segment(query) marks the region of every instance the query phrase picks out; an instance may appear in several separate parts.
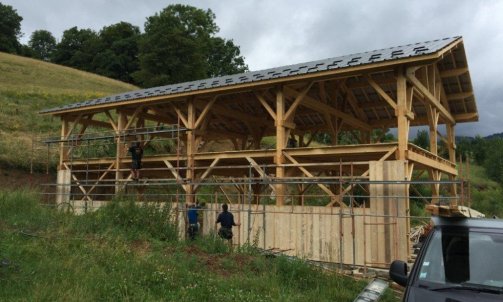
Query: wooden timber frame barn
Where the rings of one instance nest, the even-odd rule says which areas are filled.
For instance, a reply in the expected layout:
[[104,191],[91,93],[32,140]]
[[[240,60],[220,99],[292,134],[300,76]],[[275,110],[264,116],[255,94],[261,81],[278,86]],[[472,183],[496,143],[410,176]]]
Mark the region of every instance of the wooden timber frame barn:
[[[73,181],[90,201],[90,194],[100,182],[109,181],[116,185],[110,190],[121,191],[120,183],[130,180],[129,168],[131,161],[123,145],[137,139],[126,136],[135,128],[140,129],[147,124],[159,126],[176,124],[183,128],[177,153],[145,155],[142,174],[150,180],[171,178],[180,181],[186,202],[193,202],[202,182],[213,177],[231,179],[248,176],[251,169],[254,177],[273,180],[264,186],[273,191],[276,211],[293,205],[286,180],[295,178],[310,181],[328,196],[324,209],[332,213],[339,211],[342,221],[342,211],[349,207],[343,196],[355,187],[353,183],[326,184],[317,180],[330,178],[340,180],[350,175],[369,181],[364,186],[371,199],[362,206],[364,212],[375,214],[374,220],[357,220],[357,225],[365,224],[370,242],[363,247],[364,260],[353,251],[353,263],[383,266],[395,258],[407,258],[409,254],[409,184],[414,175],[427,175],[431,181],[456,180],[455,127],[457,123],[478,121],[478,115],[462,37],[453,37],[264,70],[140,90],[45,110],[40,113],[61,118],[61,139],[59,143],[58,192],[70,192],[65,186]],[[76,160],[70,158],[72,146],[65,143],[70,140],[77,142],[89,128],[102,128],[112,132],[116,145],[116,156]],[[426,126],[429,130],[429,151],[409,142],[409,131],[412,126]],[[208,152],[204,145],[216,140],[232,142],[232,150]],[[97,171],[94,186],[78,185],[84,174]],[[329,137],[330,144],[311,146],[313,138],[321,133]],[[391,128],[396,128],[397,141],[381,142],[384,134]],[[440,196],[440,183],[432,183],[432,202]],[[263,137],[274,137],[275,144],[269,148],[263,148]],[[443,142],[448,154],[445,159],[439,155],[439,141]],[[362,236],[362,227],[353,225],[352,236]],[[391,232],[389,227],[390,215],[395,215],[395,231]],[[303,195],[309,185],[301,184],[296,194]],[[456,185],[449,185],[449,194],[457,197]],[[325,227],[337,234],[337,223]],[[57,196],[58,202],[64,202],[69,196]],[[379,252],[372,250],[380,244],[385,246]],[[351,144],[343,143],[342,137],[350,138]],[[260,189],[253,188],[253,194],[260,195]],[[323,208],[309,210],[320,214]],[[317,259],[325,260],[321,250]],[[405,185],[392,185],[403,180]]]

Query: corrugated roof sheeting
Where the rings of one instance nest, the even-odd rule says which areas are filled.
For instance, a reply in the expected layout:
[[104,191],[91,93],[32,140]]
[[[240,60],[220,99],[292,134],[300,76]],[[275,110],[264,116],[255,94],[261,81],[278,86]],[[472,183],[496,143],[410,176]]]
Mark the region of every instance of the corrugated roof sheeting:
[[263,81],[273,79],[286,78],[298,75],[307,74],[362,65],[367,65],[387,61],[395,60],[432,54],[440,50],[461,37],[447,38],[371,51],[304,63],[239,74],[170,85],[139,90],[124,93],[53,108],[41,111],[40,113],[56,113],[60,111],[69,110],[85,107],[100,105],[152,97],[174,95],[185,92],[196,91],[220,87]]

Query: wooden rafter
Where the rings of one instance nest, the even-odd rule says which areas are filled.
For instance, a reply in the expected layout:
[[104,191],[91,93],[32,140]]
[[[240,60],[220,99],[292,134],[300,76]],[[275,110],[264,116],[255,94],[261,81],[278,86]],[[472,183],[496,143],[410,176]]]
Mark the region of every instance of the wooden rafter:
[[107,111],[106,109],[105,114],[107,117],[111,126],[116,133],[118,132],[118,128],[116,123],[115,122],[113,118],[108,110]]
[[415,71],[417,70],[417,66],[413,68],[408,68],[406,74],[407,79],[413,84],[415,88],[419,90],[425,97],[426,100],[440,112],[441,116],[454,125],[456,122],[452,115],[428,89],[419,81],[415,75]]
[[197,119],[194,126],[196,129],[200,127],[205,120],[213,105],[216,102],[217,98],[215,95],[207,104],[206,104],[203,110]]
[[265,99],[263,95],[256,92],[255,91],[255,95],[256,97],[264,108],[267,111],[274,121],[276,120],[276,114],[275,112],[270,106]]
[[310,82],[307,86],[307,87],[302,90],[296,97],[294,101],[285,114],[284,119],[289,122],[293,121],[293,119],[295,112],[297,108],[301,103],[311,88],[314,82]]
[[[309,108],[322,113],[328,113],[344,120],[348,124],[360,129],[366,130],[368,131],[372,129],[370,125],[365,122],[358,119],[350,115],[327,104],[321,102],[308,95],[304,97],[303,105]],[[294,96],[299,94],[299,92],[289,87],[285,87],[285,93]]]

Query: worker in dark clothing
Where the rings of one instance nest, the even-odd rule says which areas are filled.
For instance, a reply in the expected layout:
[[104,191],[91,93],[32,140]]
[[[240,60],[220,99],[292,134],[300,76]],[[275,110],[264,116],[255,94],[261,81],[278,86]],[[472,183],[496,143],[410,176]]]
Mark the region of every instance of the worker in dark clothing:
[[220,223],[221,226],[218,232],[219,236],[224,239],[229,240],[229,242],[231,242],[233,235],[232,230],[232,226],[240,226],[240,223],[235,223],[232,213],[228,212],[228,205],[224,203],[222,206],[222,210],[223,210],[219,215],[216,221],[216,224]]
[[133,180],[138,180],[140,176],[140,172],[139,171],[142,167],[141,162],[143,154],[143,150],[141,146],[140,142],[133,142],[128,150],[129,153],[131,153],[132,159],[132,164],[131,168],[132,176]]
[[194,204],[190,205],[187,211],[188,225],[187,233],[188,233],[190,240],[194,240],[197,234],[199,229],[198,218],[198,211],[200,207],[199,206],[198,202],[195,203],[197,204]]

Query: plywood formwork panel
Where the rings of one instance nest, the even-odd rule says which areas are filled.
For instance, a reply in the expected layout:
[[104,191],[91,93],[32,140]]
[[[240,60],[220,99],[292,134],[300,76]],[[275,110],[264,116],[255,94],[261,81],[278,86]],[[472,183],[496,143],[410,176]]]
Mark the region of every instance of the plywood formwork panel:
[[399,259],[406,260],[408,255],[407,228],[407,220],[408,190],[407,186],[392,183],[392,181],[402,181],[406,179],[406,161],[398,161],[370,162],[370,180],[377,182],[369,185],[370,193],[370,212],[373,217],[370,224],[367,225],[371,231],[371,243],[370,258],[366,259],[375,266],[383,266],[395,259]]

